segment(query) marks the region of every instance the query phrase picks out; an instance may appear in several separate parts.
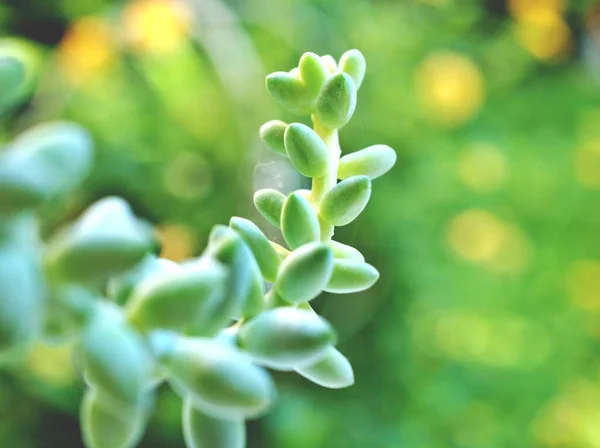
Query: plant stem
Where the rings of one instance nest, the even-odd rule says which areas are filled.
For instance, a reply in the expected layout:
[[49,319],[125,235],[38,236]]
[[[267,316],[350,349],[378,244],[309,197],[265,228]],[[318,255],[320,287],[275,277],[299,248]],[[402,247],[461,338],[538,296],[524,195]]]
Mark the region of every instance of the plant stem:
[[[337,183],[337,173],[341,151],[339,142],[337,129],[333,129],[323,126],[313,114],[312,118],[315,132],[320,136],[325,143],[329,151],[329,156],[328,171],[323,177],[313,178],[311,193],[311,201],[314,207],[318,210],[320,204],[326,193],[332,189]],[[323,221],[319,216],[319,222],[321,230],[321,241],[326,242],[330,241],[334,233],[334,227]]]

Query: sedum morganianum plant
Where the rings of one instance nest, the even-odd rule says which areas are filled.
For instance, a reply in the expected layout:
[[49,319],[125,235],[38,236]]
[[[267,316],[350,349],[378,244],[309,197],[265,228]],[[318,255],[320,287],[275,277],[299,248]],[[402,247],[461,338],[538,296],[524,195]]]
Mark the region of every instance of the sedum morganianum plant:
[[[351,363],[335,348],[336,334],[330,323],[315,313],[309,303],[324,291],[337,294],[363,291],[373,285],[380,275],[355,248],[333,240],[334,227],[348,225],[363,211],[370,197],[372,180],[387,172],[395,162],[395,152],[385,145],[375,145],[340,158],[338,131],[349,121],[355,109],[357,93],[365,73],[365,61],[360,51],[350,50],[341,57],[339,64],[331,57],[305,53],[296,69],[270,74],[266,79],[267,90],[283,108],[312,118],[313,128],[301,123],[267,122],[259,133],[270,148],[287,157],[300,174],[312,178],[312,189],[283,194],[271,189],[257,191],[253,199],[259,212],[282,232],[287,248],[270,241],[256,224],[239,216],[213,228],[205,251],[196,258],[177,263],[156,257],[156,245],[149,225],[136,217],[124,199],[109,196],[94,203],[74,222],[42,243],[37,227],[35,208],[77,188],[90,170],[93,158],[92,141],[87,132],[76,124],[60,122],[40,125],[15,138],[0,154],[0,353],[3,364],[18,363],[34,341],[75,341],[77,359],[86,388],[81,407],[82,434],[87,448],[124,448],[136,446],[145,431],[157,387],[165,381],[181,398],[183,432],[188,448],[232,448],[245,446],[245,420],[262,416],[274,402],[277,392],[266,368],[294,372],[323,387],[344,388],[354,383]],[[0,58],[0,104],[10,103],[24,76],[22,64],[5,55]]]

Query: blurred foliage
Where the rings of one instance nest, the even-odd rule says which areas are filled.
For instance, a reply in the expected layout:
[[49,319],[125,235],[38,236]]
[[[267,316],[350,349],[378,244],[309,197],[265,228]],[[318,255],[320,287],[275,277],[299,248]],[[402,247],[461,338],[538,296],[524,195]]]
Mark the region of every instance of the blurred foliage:
[[[45,211],[47,232],[74,216],[93,200],[107,194],[120,194],[133,204],[136,212],[159,226],[164,256],[179,260],[199,251],[210,227],[235,215],[258,217],[251,209],[252,184],[289,190],[305,181],[291,176],[287,163],[258,145],[258,126],[277,116],[266,99],[263,76],[292,65],[305,50],[338,57],[346,48],[359,47],[369,63],[356,115],[341,135],[344,153],[382,142],[396,148],[400,161],[393,173],[373,184],[377,191],[364,214],[348,232],[341,228],[339,240],[355,245],[381,270],[381,280],[369,291],[342,298],[323,296],[316,305],[341,333],[341,347],[356,369],[356,386],[340,392],[322,391],[300,378],[278,374],[282,398],[271,416],[249,424],[250,446],[298,448],[326,447],[481,448],[512,447],[600,448],[600,196],[600,6],[593,0],[413,0],[409,1],[325,0],[84,0],[8,0],[0,8],[1,43],[29,55],[32,74],[42,67],[36,95],[24,98],[20,112],[1,118],[3,140],[34,122],[57,117],[73,119],[90,129],[98,145],[97,165],[89,182],[67,203],[52,204]],[[21,372],[2,381],[0,432],[3,447],[79,447],[75,420],[80,384],[62,346],[36,348]],[[165,393],[143,447],[180,446],[180,405],[176,397]]]

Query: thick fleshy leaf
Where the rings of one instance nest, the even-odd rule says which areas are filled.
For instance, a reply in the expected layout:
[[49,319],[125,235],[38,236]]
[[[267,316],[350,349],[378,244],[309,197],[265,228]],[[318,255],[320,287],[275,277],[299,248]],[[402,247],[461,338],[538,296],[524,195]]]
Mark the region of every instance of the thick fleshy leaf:
[[298,171],[303,175],[307,177],[318,177],[322,176],[328,171],[329,153],[328,149],[325,143],[317,133],[312,128],[300,123],[292,123],[286,129],[284,136],[284,142],[287,154],[291,162]]
[[173,335],[174,341],[172,346],[167,348],[159,357],[168,374],[168,381],[182,398],[192,400],[194,407],[215,418],[236,419],[255,417],[265,412],[274,400],[275,392],[272,380],[264,369],[253,364],[248,356],[231,346],[216,340],[204,338],[186,338]]
[[311,364],[320,358],[331,344],[335,343],[336,337],[335,331],[327,321],[310,311],[289,307],[279,307],[264,312],[244,324],[238,334],[238,345],[251,354],[255,361],[269,367],[280,370],[289,370]]
[[373,145],[362,150],[343,156],[340,160],[338,170],[338,179],[346,179],[353,176],[362,175],[366,175],[372,180],[381,176],[391,169],[394,165],[397,159],[396,152],[390,147],[386,145]]
[[276,72],[266,76],[266,86],[269,93],[278,103],[286,109],[294,113],[302,115],[309,115],[311,111],[312,98],[303,81],[292,74],[285,72]]
[[287,249],[279,244],[272,241],[270,241],[270,243],[273,248],[276,252],[280,258],[282,260],[286,258],[292,252]]
[[338,66],[337,62],[333,56],[329,55],[323,55],[325,56],[321,56],[321,58],[322,62],[326,65],[330,72],[330,73],[334,73],[338,70]]
[[293,191],[287,198],[283,206],[281,217],[281,226],[283,237],[290,248],[295,249],[306,244],[319,241],[320,237],[320,230],[318,218],[310,202],[305,197]]
[[121,274],[132,268],[144,258],[151,246],[151,237],[140,225],[127,204],[123,199],[115,197],[109,197],[100,200],[91,205],[83,214],[74,225],[51,241],[48,254],[48,264],[56,274],[65,279],[84,282],[95,280],[106,280],[111,276]]
[[356,260],[364,262],[365,260],[364,256],[355,248],[351,246],[332,240],[328,244],[332,251],[335,259],[349,259]]
[[17,244],[4,243],[0,248],[0,362],[10,361],[14,355],[18,355],[25,348],[40,334],[42,326],[43,293],[43,279],[41,275],[40,267],[32,253]]
[[340,59],[339,65],[339,69],[351,76],[355,84],[357,89],[359,89],[365,76],[366,68],[366,60],[360,51],[355,48],[344,53]]
[[80,415],[83,439],[87,448],[132,448],[137,445],[143,434],[147,420],[147,412],[144,407],[128,406],[113,406],[103,398],[101,391],[92,389],[85,392],[82,402]]
[[311,365],[295,369],[299,374],[316,384],[328,388],[336,389],[348,387],[354,384],[354,375],[352,367],[348,359],[335,348],[331,345],[327,350],[324,356],[315,363]]
[[246,445],[246,435],[245,424],[242,419],[222,419],[210,417],[200,410],[194,407],[192,399],[185,399],[183,404],[182,419],[183,432],[185,443],[187,448],[244,448]]
[[300,59],[298,69],[299,67],[300,77],[304,82],[308,91],[315,100],[324,83],[331,73],[325,62],[317,55],[314,53],[308,52],[303,54]]
[[19,135],[0,156],[0,212],[7,213],[34,207],[51,198],[71,190],[82,182],[90,170],[93,156],[91,136],[77,124],[62,122],[55,122],[36,126]]
[[127,325],[120,311],[112,303],[99,303],[94,314],[89,320],[83,331],[81,338],[81,346],[83,357],[83,366],[86,379],[90,385],[101,390],[119,403],[138,405],[143,401],[153,375],[154,366],[149,352],[141,336]]
[[303,246],[294,251],[282,262],[274,287],[281,296],[288,302],[295,304],[312,300],[320,294],[325,288],[329,282],[332,274],[333,264],[333,254],[330,248],[326,245],[322,243],[311,243]]
[[130,270],[120,276],[114,277],[109,280],[107,288],[108,295],[113,301],[119,305],[124,305],[130,298],[135,286],[150,276],[158,274],[160,272],[177,269],[178,265],[174,262],[170,260],[158,258],[154,254],[149,254]]
[[339,293],[341,294],[359,292],[369,288],[379,279],[379,272],[371,265],[360,261],[348,259],[336,259],[333,263],[333,272],[325,291],[333,293]]
[[260,268],[261,273],[267,281],[273,282],[277,273],[281,260],[275,250],[271,245],[268,239],[255,223],[246,219],[238,217],[232,217],[230,221],[230,227],[238,233],[251,250]]
[[319,211],[321,218],[331,225],[338,226],[343,226],[348,224],[358,217],[368,203],[371,193],[371,180],[366,176],[354,176],[340,182],[326,194],[321,203]]
[[260,189],[254,195],[254,203],[256,208],[262,216],[275,226],[279,228],[281,218],[282,208],[286,198],[281,192],[273,189]]
[[262,125],[259,132],[261,138],[271,150],[286,156],[287,155],[284,143],[284,133],[288,124],[279,120],[272,120]]
[[326,127],[339,129],[346,125],[353,115],[356,106],[357,96],[357,89],[355,84],[349,74],[339,72],[327,80],[320,92],[316,102],[316,116],[319,122]]
[[8,108],[14,105],[14,103],[19,97],[22,85],[25,81],[25,68],[22,62],[12,56],[4,55],[0,55],[0,114]]
[[137,285],[126,308],[128,319],[133,326],[143,331],[154,329],[167,329],[183,331],[193,325],[199,314],[203,312],[213,301],[221,299],[225,292],[229,273],[227,268],[217,261],[207,257],[203,258],[197,262],[184,265],[175,269],[169,269],[150,276]]

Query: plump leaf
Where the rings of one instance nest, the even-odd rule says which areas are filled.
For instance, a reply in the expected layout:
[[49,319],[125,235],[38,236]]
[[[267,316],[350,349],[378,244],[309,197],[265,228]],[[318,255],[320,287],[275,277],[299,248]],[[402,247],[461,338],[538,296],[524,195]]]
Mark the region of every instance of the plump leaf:
[[283,237],[290,248],[295,249],[305,244],[312,242],[320,241],[320,230],[318,218],[310,202],[305,197],[293,191],[287,198],[283,206],[281,217],[281,226]]
[[236,419],[255,417],[265,412],[275,398],[275,391],[271,378],[265,370],[252,364],[250,358],[235,348],[216,340],[204,338],[188,338],[173,336],[177,339],[173,347],[160,359],[168,374],[168,381],[182,398],[188,398],[193,402],[193,406],[210,416],[215,418]]
[[360,261],[348,259],[336,259],[333,263],[333,272],[325,291],[333,293],[352,293],[362,291],[371,287],[379,279],[379,272],[371,265]]
[[354,373],[351,365],[347,358],[331,345],[324,355],[314,364],[295,369],[299,374],[316,384],[328,388],[336,389],[348,387],[354,384]]
[[344,179],[359,175],[366,175],[372,180],[381,176],[391,169],[394,165],[397,157],[395,151],[390,147],[386,145],[374,145],[362,150],[343,156],[340,160],[338,170],[338,179]]
[[349,74],[339,72],[327,80],[320,92],[316,102],[316,116],[319,122],[326,127],[339,129],[346,125],[353,115],[356,106],[357,94],[357,89],[355,84]]
[[359,89],[365,76],[366,68],[366,60],[360,51],[355,48],[344,53],[340,59],[339,65],[339,69],[351,76],[355,84],[357,89]]
[[0,246],[0,362],[10,361],[13,356],[17,355],[33,341],[40,334],[42,325],[43,291],[43,279],[41,275],[39,264],[34,256],[18,244],[6,243]]
[[322,176],[328,171],[329,153],[327,146],[318,134],[312,128],[300,123],[292,123],[286,129],[284,136],[284,141],[287,154],[291,162],[298,171],[303,175],[309,177],[318,177]]
[[333,56],[329,55],[324,55],[322,56],[321,57],[321,61],[326,65],[330,72],[331,73],[335,73],[338,69],[337,62]]
[[183,432],[185,443],[187,448],[244,448],[246,445],[246,433],[244,420],[238,419],[229,420],[210,417],[198,409],[194,407],[192,399],[185,399],[183,404],[182,419]]
[[255,223],[246,219],[238,217],[232,217],[230,221],[230,227],[238,233],[251,250],[260,268],[261,273],[267,281],[273,282],[277,273],[281,260],[268,239]]
[[328,244],[332,251],[335,259],[351,259],[360,261],[364,262],[365,260],[364,256],[355,248],[351,246],[332,240]]
[[251,354],[255,361],[277,370],[289,370],[312,363],[325,353],[329,345],[335,343],[336,337],[335,332],[329,323],[322,318],[310,311],[289,307],[281,307],[266,311],[244,324],[238,334],[238,345]]
[[130,323],[140,330],[145,331],[155,328],[183,331],[190,327],[201,313],[216,300],[220,299],[224,295],[229,273],[227,268],[220,263],[208,257],[203,257],[200,261],[184,265],[175,269],[164,270],[146,278],[136,286],[131,299],[127,305],[126,310]]
[[324,83],[331,73],[325,62],[317,55],[314,53],[308,52],[303,54],[300,59],[298,69],[299,67],[300,76],[306,85],[306,88],[314,100],[316,98]]
[[139,223],[124,200],[116,197],[109,197],[100,200],[91,205],[75,223],[72,227],[51,241],[48,256],[49,265],[58,276],[69,280],[86,282],[94,280],[106,280],[111,276],[121,274],[132,268],[143,259],[151,247],[151,238]]
[[96,311],[84,328],[81,338],[81,346],[83,357],[83,366],[86,379],[89,384],[107,394],[117,402],[122,404],[139,405],[144,398],[153,375],[154,366],[149,352],[141,336],[127,325],[120,311],[113,305],[109,303],[99,303]]
[[285,258],[292,252],[287,249],[279,244],[272,241],[270,241],[270,244],[276,252],[282,261]]
[[287,155],[284,143],[284,133],[288,124],[279,120],[272,120],[262,125],[259,132],[261,138],[271,150],[286,156]]
[[321,218],[331,225],[338,226],[343,226],[348,224],[358,217],[367,204],[371,194],[371,180],[366,176],[354,176],[340,182],[326,194],[321,203],[319,211]]
[[302,115],[309,115],[311,111],[312,98],[306,87],[305,83],[300,79],[289,73],[285,72],[276,72],[266,76],[266,86],[269,93],[282,107],[294,113]]
[[137,445],[143,434],[147,420],[147,411],[142,407],[120,406],[112,406],[103,398],[101,390],[88,390],[84,395],[81,406],[80,416],[82,429],[82,434],[86,448],[132,448]]
[[286,198],[281,192],[273,189],[260,189],[254,195],[254,203],[256,208],[263,217],[278,228],[280,227],[281,214],[283,205]]
[[322,292],[328,283],[332,274],[333,264],[333,255],[331,249],[326,245],[322,243],[311,243],[303,246],[295,250],[283,261],[276,280],[274,287],[279,294],[287,301],[294,304],[312,300]]
[[110,279],[107,288],[108,295],[113,301],[119,305],[124,305],[130,298],[135,286],[151,275],[155,275],[161,272],[173,270],[178,268],[177,264],[170,260],[158,258],[154,254],[149,254],[130,270],[121,275]]
[[0,213],[8,213],[34,207],[51,198],[71,190],[80,184],[87,175],[91,167],[93,153],[91,136],[77,124],[62,122],[55,122],[36,126],[18,136],[0,156]]
[[21,88],[25,80],[25,68],[22,62],[12,56],[4,55],[0,55],[0,113],[13,106],[15,101],[18,99],[21,92]]

